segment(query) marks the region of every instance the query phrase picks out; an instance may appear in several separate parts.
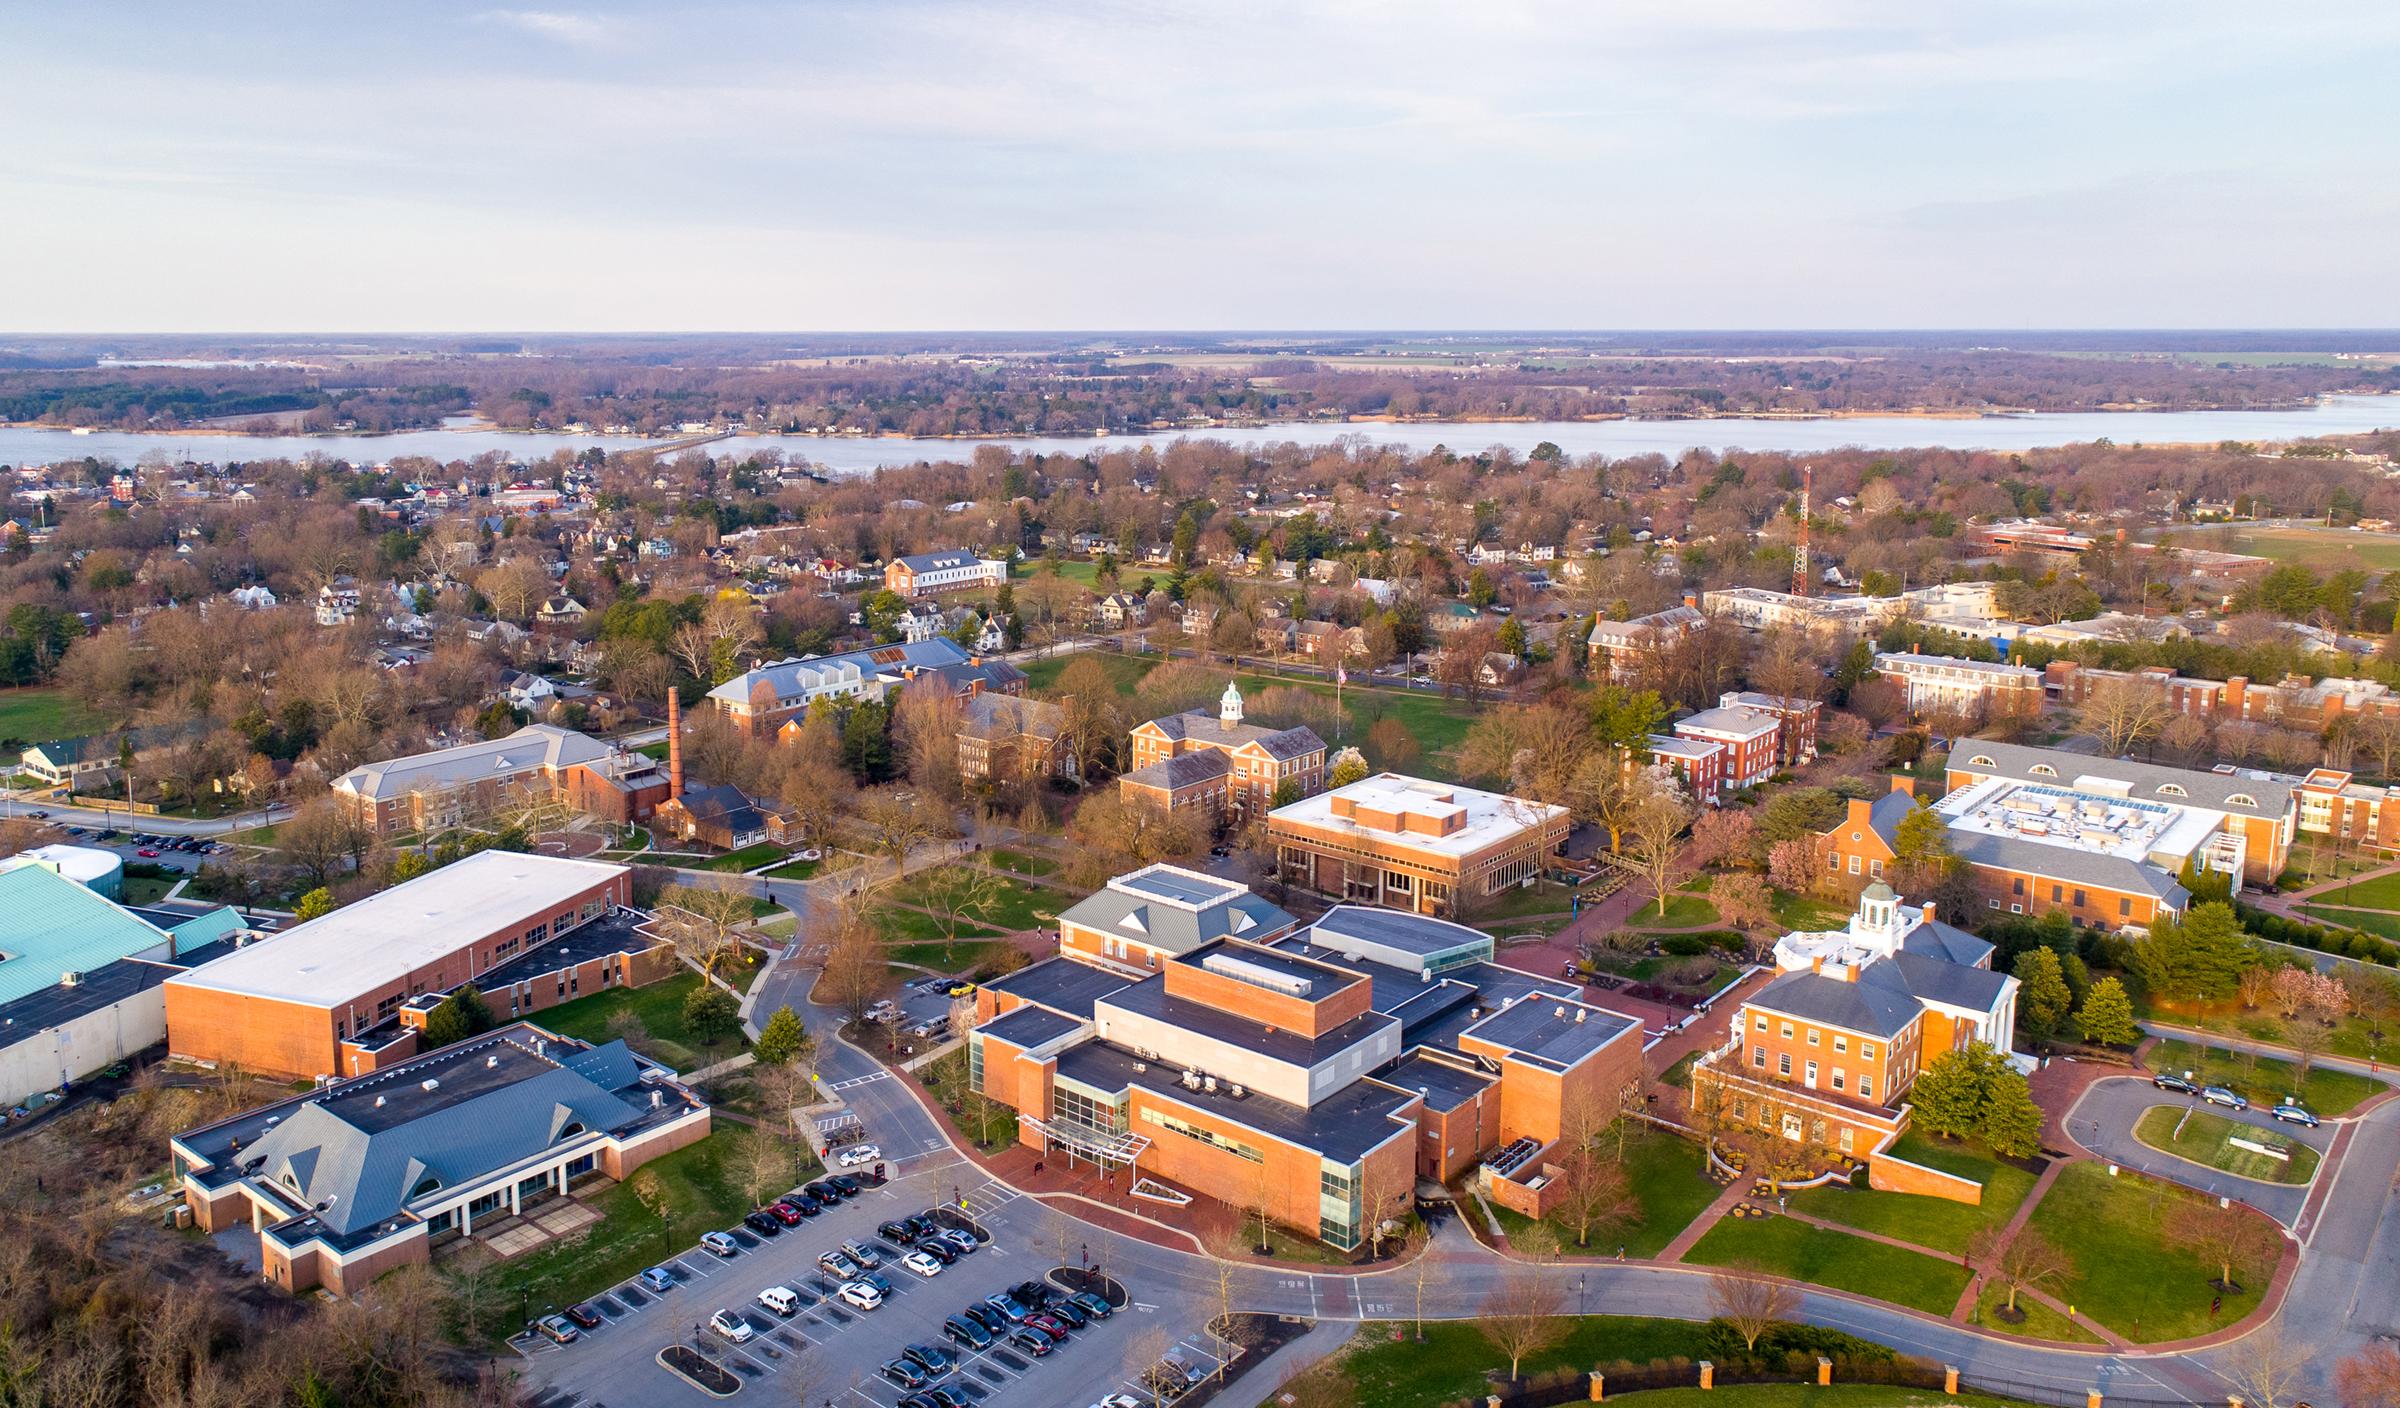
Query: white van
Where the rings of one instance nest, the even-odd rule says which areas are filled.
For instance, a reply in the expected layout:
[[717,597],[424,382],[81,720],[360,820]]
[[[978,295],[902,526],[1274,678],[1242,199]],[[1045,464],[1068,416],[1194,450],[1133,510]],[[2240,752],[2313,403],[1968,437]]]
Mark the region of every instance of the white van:
[[791,1318],[800,1306],[799,1297],[791,1289],[780,1286],[771,1286],[759,1292],[756,1298],[760,1305],[780,1318]]

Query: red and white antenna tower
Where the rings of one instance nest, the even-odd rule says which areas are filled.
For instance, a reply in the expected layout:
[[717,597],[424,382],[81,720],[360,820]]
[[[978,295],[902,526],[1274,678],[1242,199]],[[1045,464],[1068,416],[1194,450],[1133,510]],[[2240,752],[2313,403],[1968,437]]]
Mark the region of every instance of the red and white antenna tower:
[[1791,591],[1796,595],[1807,596],[1810,588],[1810,529],[1811,495],[1813,487],[1813,468],[1804,468],[1803,488],[1800,503],[1800,525],[1795,551]]

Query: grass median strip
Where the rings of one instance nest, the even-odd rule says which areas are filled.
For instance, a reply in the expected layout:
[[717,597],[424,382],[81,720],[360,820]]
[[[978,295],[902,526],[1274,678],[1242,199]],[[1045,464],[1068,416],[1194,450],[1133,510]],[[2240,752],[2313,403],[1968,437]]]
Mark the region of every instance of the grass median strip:
[[2278,1184],[2305,1184],[2312,1178],[2320,1159],[2315,1149],[2293,1139],[2200,1110],[2170,1105],[2155,1105],[2145,1112],[2134,1129],[2139,1142],[2170,1155],[2241,1177]]
[[1838,1289],[1940,1315],[1950,1312],[1970,1279],[1966,1268],[1934,1257],[1780,1216],[1755,1219],[1723,1219],[1708,1231],[1684,1258],[1689,1263],[1724,1266],[1747,1265],[1798,1281]]

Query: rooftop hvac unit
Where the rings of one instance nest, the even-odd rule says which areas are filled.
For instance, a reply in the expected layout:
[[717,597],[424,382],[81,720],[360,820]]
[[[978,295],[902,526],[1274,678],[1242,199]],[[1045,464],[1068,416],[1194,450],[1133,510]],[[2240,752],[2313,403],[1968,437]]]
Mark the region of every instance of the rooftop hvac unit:
[[486,1068],[491,1069],[496,1068],[498,1063],[498,1058],[496,1054],[487,1055],[486,1064]]
[[61,974],[59,981],[60,986],[70,988],[79,986],[83,979],[83,974],[78,971],[66,971]]
[[427,1078],[420,1083],[421,1091],[432,1092],[437,1090],[439,1086],[439,1079]]
[[373,1104],[375,1108],[383,1108],[386,1103],[386,1096],[379,1094],[375,1098]]
[[1218,1088],[1218,1081],[1212,1076],[1203,1078],[1203,1087],[1206,1092],[1212,1094],[1216,1093]]
[[1577,1008],[1574,1020],[1578,1024],[1582,1024],[1586,1019],[1588,1015],[1588,1009]]

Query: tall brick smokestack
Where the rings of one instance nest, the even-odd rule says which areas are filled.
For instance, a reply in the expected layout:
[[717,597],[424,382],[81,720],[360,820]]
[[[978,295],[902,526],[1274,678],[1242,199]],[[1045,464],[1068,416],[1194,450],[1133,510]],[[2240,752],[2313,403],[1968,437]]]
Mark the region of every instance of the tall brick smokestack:
[[679,798],[684,790],[684,777],[681,746],[679,692],[670,687],[667,703],[667,727],[669,755],[670,798]]

